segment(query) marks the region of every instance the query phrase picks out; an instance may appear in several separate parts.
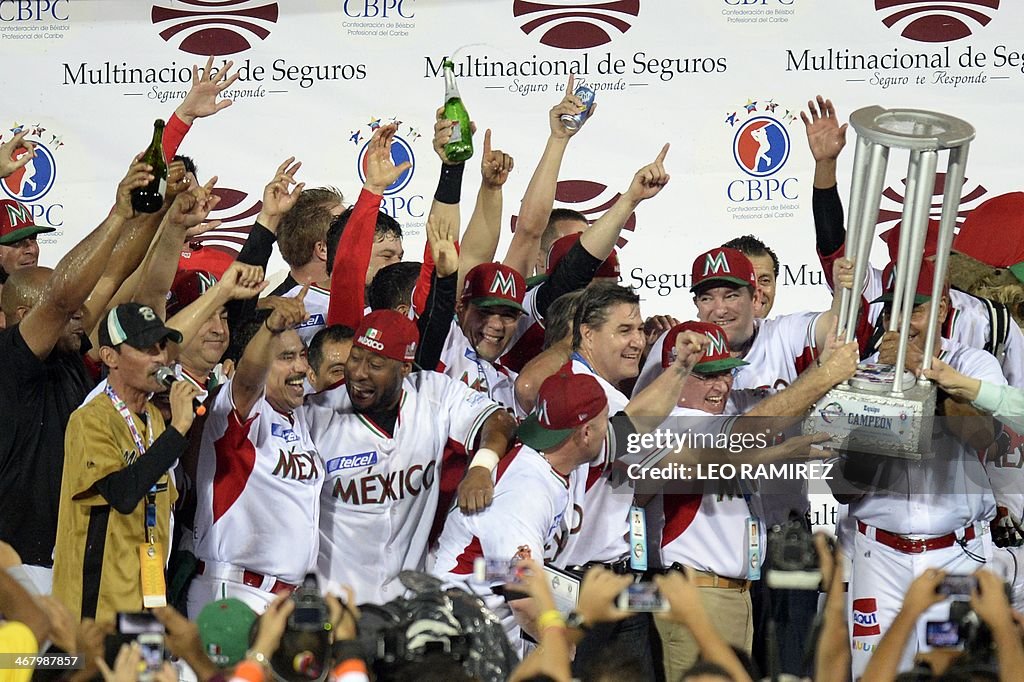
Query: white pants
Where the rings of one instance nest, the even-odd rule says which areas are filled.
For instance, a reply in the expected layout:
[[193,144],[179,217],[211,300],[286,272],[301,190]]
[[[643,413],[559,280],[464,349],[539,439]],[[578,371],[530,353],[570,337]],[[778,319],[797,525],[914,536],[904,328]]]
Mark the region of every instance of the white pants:
[[239,599],[255,611],[257,615],[262,614],[271,603],[277,598],[276,594],[238,582],[226,580],[207,575],[196,575],[189,588],[187,600],[187,608],[189,620],[195,620],[205,605],[214,601],[229,598]]
[[[862,676],[871,656],[901,608],[904,597],[912,581],[927,569],[936,568],[951,574],[972,574],[984,564],[968,555],[964,548],[956,544],[948,548],[914,554],[904,554],[857,531],[852,552],[853,568],[850,590],[851,605],[849,623],[851,636],[853,680]],[[904,650],[899,671],[909,670],[918,651],[929,651],[925,641],[925,624],[929,621],[948,621],[950,601],[946,600],[928,609],[918,621],[915,635],[911,636]],[[992,557],[993,549],[987,523],[975,523],[976,537],[965,545],[968,552],[989,561]]]

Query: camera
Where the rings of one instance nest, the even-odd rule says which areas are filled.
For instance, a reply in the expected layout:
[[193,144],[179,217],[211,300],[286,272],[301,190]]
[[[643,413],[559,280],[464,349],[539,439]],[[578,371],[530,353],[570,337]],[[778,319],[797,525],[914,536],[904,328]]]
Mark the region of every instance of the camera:
[[116,619],[117,629],[115,633],[107,635],[104,640],[104,661],[112,667],[122,645],[137,642],[141,647],[146,669],[140,676],[140,680],[149,680],[161,668],[164,660],[164,627],[151,612],[119,612]]
[[288,620],[288,629],[301,632],[314,632],[328,629],[329,614],[326,603],[321,593],[316,575],[310,572],[304,579],[302,584],[292,593],[291,598],[295,605],[294,609]]
[[766,581],[768,587],[774,589],[817,590],[821,581],[821,571],[811,532],[805,518],[793,513],[788,521],[774,525],[768,533]]
[[641,582],[629,585],[624,591],[619,594],[616,604],[620,610],[632,612],[667,612],[671,607],[661,594],[656,585],[650,582]]
[[276,677],[287,682],[301,682],[325,679],[329,670],[330,638],[331,627],[327,605],[321,593],[316,574],[308,573],[302,583],[292,594],[290,598],[295,605],[281,638],[279,647],[270,660],[271,667]]

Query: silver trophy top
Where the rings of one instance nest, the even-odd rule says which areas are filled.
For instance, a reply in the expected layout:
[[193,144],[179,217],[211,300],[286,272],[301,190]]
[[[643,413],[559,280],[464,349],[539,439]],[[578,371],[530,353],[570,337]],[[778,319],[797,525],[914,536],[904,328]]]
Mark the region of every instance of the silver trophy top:
[[972,141],[976,134],[975,128],[969,123],[961,119],[941,113],[915,109],[887,109],[877,105],[859,109],[851,114],[850,123],[859,136],[873,143],[888,147],[922,151],[949,149],[961,146]]

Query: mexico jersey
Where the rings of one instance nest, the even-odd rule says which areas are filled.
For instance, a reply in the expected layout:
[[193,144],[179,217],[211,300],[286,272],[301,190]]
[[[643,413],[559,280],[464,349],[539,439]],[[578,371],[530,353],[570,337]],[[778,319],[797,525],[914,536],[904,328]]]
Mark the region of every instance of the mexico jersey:
[[[612,478],[616,455],[613,430],[609,427],[609,435],[598,458],[579,473],[576,483],[574,514],[568,521],[570,527],[579,531],[568,535],[564,550],[554,563],[560,567],[582,565],[588,562],[615,562],[628,555],[628,521],[633,499],[632,491],[624,484],[616,485]],[[573,374],[589,374],[595,377],[607,395],[609,415],[613,416],[625,408],[629,400],[617,388],[596,374],[577,353],[567,366]]]
[[[748,575],[748,552],[751,541],[749,534],[751,514],[743,495],[701,494],[663,494],[656,496],[662,507],[664,524],[661,531],[661,553],[663,565],[668,566],[678,563],[725,577],[744,578]],[[713,422],[707,421],[708,413],[696,409],[676,407],[669,417],[699,418],[704,432],[712,432],[727,428],[730,419],[718,416]],[[758,522],[758,536],[754,539],[760,547],[760,525]],[[756,556],[764,556],[760,550]]]
[[[887,463],[885,476],[890,492],[875,491],[849,506],[850,516],[869,525],[902,535],[942,535],[965,527],[976,521],[984,521],[995,517],[995,501],[987,472],[977,453],[947,433],[942,433],[942,420],[936,420],[933,442],[935,453],[932,458],[916,462],[897,460]],[[939,357],[958,371],[986,382],[1005,384],[997,362],[989,353],[942,339],[942,350]]]
[[[305,345],[308,346],[313,337],[318,331],[326,326],[326,322],[330,297],[330,291],[314,284],[311,285],[303,302],[306,311],[309,316],[307,320],[298,326],[296,330]],[[283,298],[296,298],[301,291],[302,285],[296,285],[280,294]]]
[[474,560],[479,557],[510,562],[530,557],[539,563],[554,558],[557,548],[554,542],[557,532],[564,529],[566,513],[572,506],[573,483],[579,468],[565,476],[555,471],[539,452],[520,444],[503,457],[494,472],[494,495],[492,505],[481,512],[465,516],[457,506],[449,514],[439,541],[434,570],[444,580],[465,581],[473,572]]
[[298,584],[315,565],[318,548],[319,497],[324,477],[323,463],[304,424],[298,418],[277,412],[262,395],[247,415],[239,415],[233,406],[230,381],[216,393],[206,418],[197,468],[197,505],[194,534],[195,554],[200,560],[229,564],[277,578],[287,583]]
[[[421,371],[404,378],[394,434],[386,433],[366,416],[354,410],[345,385],[309,397],[300,411],[325,462],[326,478],[321,494],[319,573],[330,581],[353,586],[361,601],[383,603],[405,592],[397,577],[402,570],[423,570],[431,524],[438,505],[438,468],[447,447],[471,449],[485,420],[502,407],[487,396],[441,374]],[[366,555],[364,547],[374,550]]]
[[454,318],[442,352],[438,371],[464,384],[474,390],[482,392],[505,407],[519,419],[525,418],[526,413],[519,405],[515,397],[514,385],[518,373],[479,357]]

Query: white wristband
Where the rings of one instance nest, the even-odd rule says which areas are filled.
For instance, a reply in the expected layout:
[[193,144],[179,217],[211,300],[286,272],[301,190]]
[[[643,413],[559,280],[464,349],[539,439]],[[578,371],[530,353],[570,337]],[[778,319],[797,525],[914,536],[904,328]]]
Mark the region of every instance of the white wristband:
[[484,467],[489,471],[493,471],[497,465],[500,458],[497,452],[488,448],[479,448],[470,463],[470,468],[479,466]]

